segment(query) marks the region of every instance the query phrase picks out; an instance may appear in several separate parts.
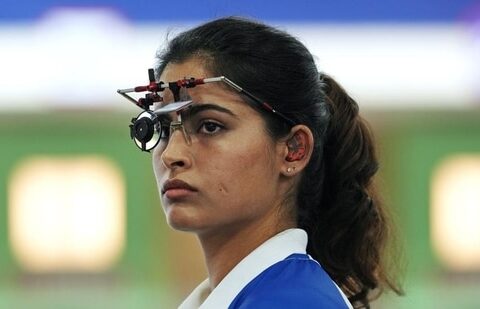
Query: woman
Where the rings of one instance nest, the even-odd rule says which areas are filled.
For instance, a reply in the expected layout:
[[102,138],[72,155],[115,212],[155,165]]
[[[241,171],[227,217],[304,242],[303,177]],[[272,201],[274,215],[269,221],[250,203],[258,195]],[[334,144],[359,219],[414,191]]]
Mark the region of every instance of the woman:
[[163,93],[163,102],[156,108],[160,110],[177,101],[188,101],[176,113],[169,110],[170,126],[162,129],[162,137],[153,151],[153,166],[167,221],[175,229],[192,232],[197,235],[204,253],[209,277],[182,303],[181,308],[340,308],[369,307],[371,293],[388,287],[400,294],[399,289],[387,274],[384,265],[383,253],[388,233],[386,218],[372,184],[372,178],[378,168],[372,137],[365,122],[358,114],[358,106],[333,79],[317,71],[312,55],[298,40],[283,32],[262,24],[238,18],[225,18],[210,22],[180,34],[158,55],[157,81],[177,81],[187,77],[204,78],[225,76],[205,85]]

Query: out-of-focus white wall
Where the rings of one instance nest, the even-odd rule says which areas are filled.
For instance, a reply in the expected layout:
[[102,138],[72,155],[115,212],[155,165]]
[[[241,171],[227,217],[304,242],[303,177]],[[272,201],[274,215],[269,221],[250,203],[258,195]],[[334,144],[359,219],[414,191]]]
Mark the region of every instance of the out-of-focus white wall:
[[[74,1],[69,5],[52,6],[43,14],[34,20],[7,20],[0,24],[0,79],[1,83],[0,100],[0,110],[21,110],[42,109],[46,107],[107,107],[122,108],[127,105],[118,104],[116,88],[126,88],[147,83],[147,69],[155,63],[155,51],[160,48],[167,38],[199,22],[196,18],[210,19],[215,16],[196,16],[189,20],[132,20],[126,17],[116,7],[100,6],[79,7]],[[388,20],[388,13],[383,13],[387,16],[382,20],[365,18],[358,23],[355,18],[334,20],[315,19],[308,15],[304,20],[300,17],[268,20],[266,22],[292,33],[303,41],[316,57],[320,69],[334,76],[365,106],[384,108],[458,108],[472,106],[479,101],[480,59],[480,28],[473,18],[461,23],[457,20],[436,20],[432,22],[400,20]]]

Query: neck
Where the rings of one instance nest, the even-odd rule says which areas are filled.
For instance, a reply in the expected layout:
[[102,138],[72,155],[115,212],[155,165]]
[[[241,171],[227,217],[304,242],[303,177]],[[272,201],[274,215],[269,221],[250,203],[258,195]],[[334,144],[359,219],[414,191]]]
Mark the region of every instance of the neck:
[[289,228],[296,227],[293,223],[280,225],[268,224],[262,223],[260,224],[252,224],[248,226],[243,225],[241,228],[232,228],[224,229],[220,232],[203,233],[198,235],[204,254],[210,282],[210,288],[213,290],[234,267],[245,257],[267,240],[280,232]]

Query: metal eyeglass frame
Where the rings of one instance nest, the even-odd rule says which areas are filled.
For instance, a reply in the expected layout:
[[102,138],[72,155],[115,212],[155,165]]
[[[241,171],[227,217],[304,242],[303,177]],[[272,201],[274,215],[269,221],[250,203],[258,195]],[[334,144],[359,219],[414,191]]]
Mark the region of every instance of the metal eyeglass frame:
[[[148,152],[156,146],[162,136],[162,124],[160,120],[159,115],[176,113],[177,119],[169,124],[171,134],[175,130],[180,129],[183,133],[188,144],[190,144],[190,138],[184,128],[181,118],[181,112],[191,106],[192,101],[180,101],[180,89],[185,88],[192,88],[198,85],[217,82],[223,82],[233,89],[249,98],[261,108],[278,116],[292,126],[296,125],[296,122],[275,109],[269,104],[261,100],[232,81],[224,76],[197,79],[193,78],[187,78],[173,82],[165,83],[161,81],[157,83],[154,77],[154,69],[148,69],[150,85],[117,90],[118,93],[128,100],[145,110],[135,118],[132,118],[130,126],[130,135],[139,149]],[[162,97],[157,93],[163,91],[167,88],[171,90],[174,96],[174,102],[168,104],[154,111],[149,109],[154,103],[163,101]],[[148,92],[144,98],[136,99],[127,94],[134,92]]]

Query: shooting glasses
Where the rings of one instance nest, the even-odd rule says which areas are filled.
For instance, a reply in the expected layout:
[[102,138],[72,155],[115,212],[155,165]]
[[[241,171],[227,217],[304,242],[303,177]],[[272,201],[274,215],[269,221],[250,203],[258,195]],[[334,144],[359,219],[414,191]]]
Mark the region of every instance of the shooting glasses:
[[[130,136],[138,147],[143,151],[149,151],[155,147],[162,138],[168,138],[176,130],[180,130],[189,146],[191,142],[190,134],[191,130],[190,126],[182,121],[182,116],[193,104],[192,100],[186,101],[180,101],[180,90],[194,87],[198,85],[217,82],[223,82],[237,92],[244,95],[250,99],[261,108],[278,116],[292,126],[296,124],[295,122],[255,96],[224,76],[208,78],[187,78],[173,82],[156,82],[154,76],[154,69],[148,69],[149,83],[147,86],[138,86],[133,88],[121,89],[117,90],[117,92],[131,102],[143,109],[143,110],[136,118],[132,118],[130,126]],[[158,93],[168,89],[172,92],[175,101],[152,110],[153,103],[163,103],[163,97]],[[138,93],[147,92],[143,98],[136,99],[128,94],[134,92]]]

